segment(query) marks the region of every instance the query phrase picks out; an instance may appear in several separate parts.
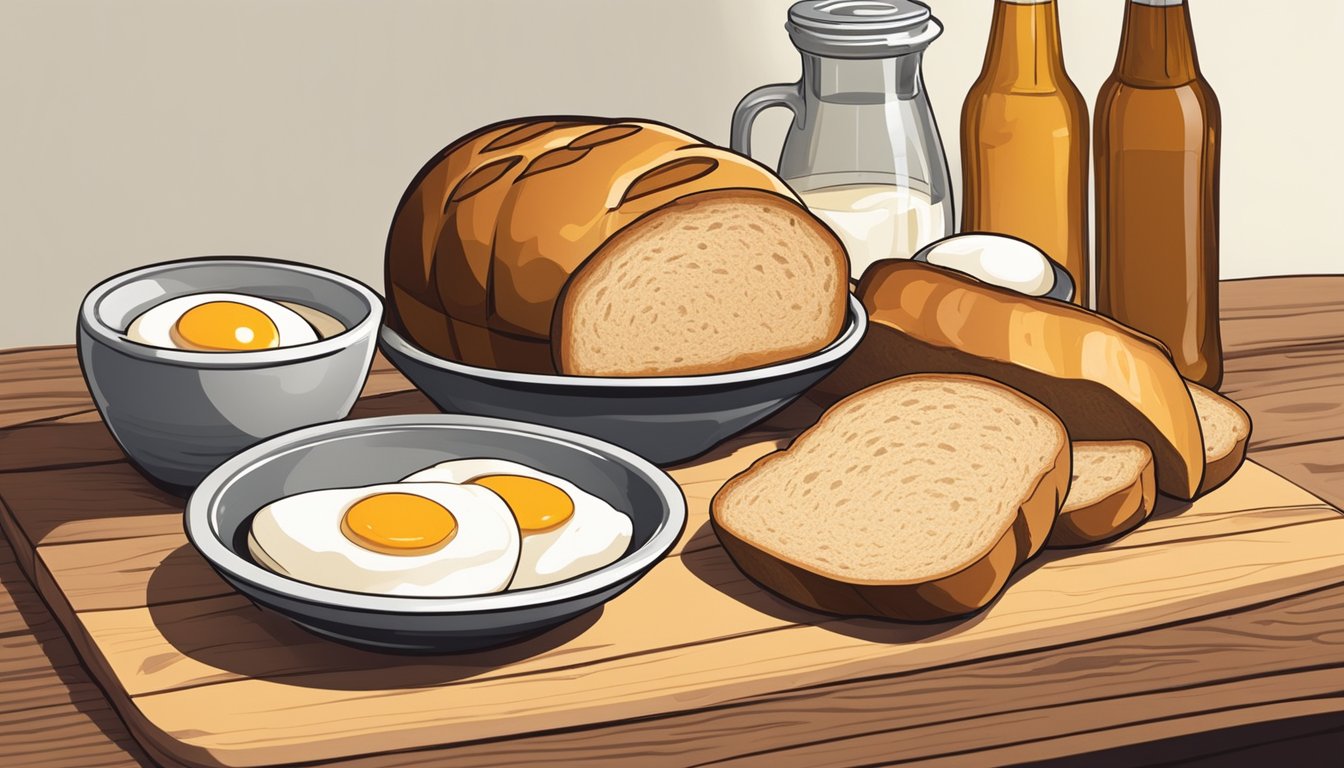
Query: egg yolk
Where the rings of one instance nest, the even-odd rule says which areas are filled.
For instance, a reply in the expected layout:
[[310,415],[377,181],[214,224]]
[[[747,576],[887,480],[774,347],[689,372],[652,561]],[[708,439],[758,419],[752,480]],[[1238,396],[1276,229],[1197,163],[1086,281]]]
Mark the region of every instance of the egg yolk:
[[266,313],[250,305],[231,301],[211,301],[194,306],[179,317],[173,329],[174,334],[183,345],[195,349],[217,351],[247,351],[271,348],[277,346],[279,333],[276,325]]
[[488,475],[472,479],[471,483],[485,487],[499,495],[514,514],[522,533],[538,532],[553,528],[565,522],[574,514],[573,500],[561,489],[545,481],[530,477],[513,475]]
[[441,548],[452,538],[457,529],[457,521],[449,510],[435,501],[418,495],[394,492],[378,494],[359,500],[347,510],[342,521],[342,531],[349,540],[365,549],[389,554],[406,555],[421,555]]

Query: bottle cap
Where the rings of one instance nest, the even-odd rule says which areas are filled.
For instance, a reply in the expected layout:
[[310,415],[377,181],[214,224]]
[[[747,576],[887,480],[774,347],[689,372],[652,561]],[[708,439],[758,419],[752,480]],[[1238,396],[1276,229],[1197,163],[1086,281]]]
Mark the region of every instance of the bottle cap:
[[942,32],[942,27],[926,5],[912,0],[804,0],[791,6],[786,28],[795,46],[802,51],[833,58],[886,58],[922,50]]

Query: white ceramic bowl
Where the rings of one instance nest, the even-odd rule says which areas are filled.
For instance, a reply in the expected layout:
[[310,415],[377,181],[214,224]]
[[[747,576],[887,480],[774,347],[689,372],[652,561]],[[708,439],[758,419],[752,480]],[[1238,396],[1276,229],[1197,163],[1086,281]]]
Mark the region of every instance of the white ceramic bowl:
[[[381,299],[372,290],[351,278],[305,265],[259,259],[214,257],[162,263],[118,275],[94,287],[84,299],[78,315],[77,342],[82,371],[102,418],[131,461],[150,478],[176,493],[189,489],[227,458],[262,439],[300,427],[343,418],[355,403],[368,374],[382,313]],[[347,330],[312,343],[247,352],[201,352],[158,348],[130,341],[125,334],[128,324],[148,308],[178,296],[221,290],[298,303],[320,310],[340,321]]]

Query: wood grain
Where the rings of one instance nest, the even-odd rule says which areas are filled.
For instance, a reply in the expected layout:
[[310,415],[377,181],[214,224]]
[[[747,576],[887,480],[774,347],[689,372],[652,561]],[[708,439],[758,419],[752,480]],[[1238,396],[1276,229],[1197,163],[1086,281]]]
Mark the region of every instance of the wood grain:
[[1257,451],[1257,458],[1280,474],[1296,483],[1317,489],[1319,496],[1338,508],[1344,508],[1344,437],[1336,439]]
[[88,391],[84,385],[78,362],[69,346],[18,349],[0,352],[0,428],[57,417],[93,407]]
[[[1171,509],[1137,537],[1068,557],[1050,555],[988,612],[971,621],[930,630],[822,617],[783,603],[743,578],[715,545],[669,559],[573,637],[540,638],[512,659],[489,653],[444,660],[395,659],[326,644],[228,594],[211,598],[154,600],[156,575],[180,591],[185,565],[165,564],[171,557],[197,557],[166,533],[155,534],[147,552],[134,547],[131,568],[105,553],[129,540],[67,537],[37,548],[38,587],[76,634],[76,643],[114,691],[134,697],[122,707],[158,749],[188,763],[246,765],[321,759],[590,725],[619,718],[664,716],[688,705],[709,706],[777,691],[876,675],[900,674],[965,659],[1032,651],[1044,635],[1064,644],[1198,616],[1344,581],[1344,556],[1333,543],[1344,516],[1270,473],[1250,465],[1226,486],[1177,516]],[[31,525],[11,489],[29,504],[39,495],[24,491],[38,472],[0,475],[0,489],[24,532],[35,541],[58,537],[67,523],[50,529],[50,506]],[[152,606],[107,609],[96,587],[101,567]],[[741,447],[709,462],[720,482],[768,447]],[[693,527],[703,522],[710,486],[690,468],[680,472],[696,498]],[[62,469],[61,489],[79,487],[82,475],[105,481],[109,466]],[[696,621],[661,621],[670,601],[695,606]],[[142,587],[124,580],[134,573],[152,573]],[[288,725],[282,734],[267,727],[280,716]],[[109,518],[122,521],[127,509],[112,507]]]
[[[1159,756],[1177,736],[1213,732],[1250,733],[1249,723],[1308,723],[1311,705],[1338,713],[1344,709],[1327,694],[1305,704],[1271,694],[1246,704],[1233,699],[1247,679],[1280,677],[1305,690],[1325,679],[1324,690],[1344,691],[1339,675],[1344,589],[1334,588],[1138,633],[881,678],[892,685],[841,705],[830,694],[846,691],[850,683],[807,689],[780,703],[788,709],[768,709],[762,697],[654,719],[617,722],[575,731],[469,743],[448,753],[437,750],[401,751],[357,759],[359,765],[439,765],[449,753],[455,765],[630,764],[633,755],[643,765],[743,760],[745,764],[803,764],[829,741],[839,764],[873,763],[887,760],[894,744],[931,757],[917,745],[943,738],[969,746],[932,764],[981,764],[1074,755],[1137,742],[1152,742]],[[1344,278],[1287,278],[1223,284],[1224,338],[1228,353],[1226,390],[1248,407],[1257,423],[1251,451],[1268,466],[1339,505],[1344,499],[1335,462],[1344,432],[1330,375],[1344,359],[1337,345],[1344,309]],[[63,527],[47,525],[48,545],[58,568],[82,573],[75,599],[89,614],[129,610],[138,599],[113,596],[148,586],[138,569],[173,569],[186,595],[209,590],[211,574],[172,559],[172,530],[121,565],[108,564],[107,588],[98,587],[98,567],[73,568],[82,557],[108,554],[98,528]],[[125,733],[105,705],[96,717],[67,702],[39,707],[59,739],[43,739],[30,722],[0,723],[0,764],[75,765],[126,765],[145,759],[122,748]],[[55,445],[57,461],[87,450],[86,460],[120,462],[120,456],[91,410],[69,348],[0,354],[0,374],[26,378],[24,357],[33,354],[58,393],[75,382],[83,397],[29,411],[0,399],[0,427],[37,419],[57,426],[91,424],[104,434]],[[1134,682],[1134,693],[1101,710],[1094,728],[1070,729],[1064,716],[1115,658],[1126,672],[1107,679]],[[1163,699],[1168,681],[1208,688],[1178,715],[1154,723],[1126,722],[1106,714],[1140,705],[1145,690]],[[430,410],[429,404],[391,373],[371,376],[366,393],[387,395],[360,404],[360,414]],[[49,688],[68,692],[46,700],[88,701],[96,688],[67,660],[46,666],[48,677],[31,679],[33,696]],[[1011,665],[1034,663],[1064,674],[1051,704],[1051,686],[1032,685],[1046,703],[1000,722],[987,718],[1010,710],[1022,694],[1021,675],[1040,676]],[[7,607],[15,602],[13,581],[0,578],[1,634],[31,634]],[[976,725],[925,724],[915,714],[946,701]],[[18,455],[0,442],[0,468],[43,470],[49,459]],[[15,660],[13,684],[26,685],[23,671],[55,656],[0,650]],[[1200,714],[1198,706],[1220,680],[1231,687],[1228,707]],[[713,537],[688,531],[682,558],[714,549]],[[1261,525],[1298,524],[1298,509],[1262,511]],[[1341,739],[1322,733],[1299,740],[1299,748],[1341,747]],[[1188,754],[1215,754],[1226,746],[1202,741]],[[1288,743],[1274,745],[1275,760],[1294,755]],[[1167,646],[1167,639],[1205,629],[1208,633]],[[1175,524],[1197,511],[1189,510],[1153,522]],[[123,509],[107,517],[153,518]],[[1239,662],[1246,673],[1243,679],[1225,677]],[[986,671],[987,678],[962,678],[961,672]],[[1306,397],[1294,398],[1294,382],[1301,380]],[[63,641],[47,632],[39,647]],[[923,679],[928,691],[901,687]],[[1086,758],[1089,767],[1118,764]],[[1150,659],[1152,664],[1129,664],[1128,657]],[[1020,730],[1019,745],[1002,743]],[[1299,614],[1292,618],[1278,612],[1289,606]],[[599,628],[606,614],[577,637]],[[911,726],[892,732],[892,720]],[[743,756],[758,744],[760,755]],[[1272,734],[1294,733],[1287,725]]]
[[[1237,400],[1253,417],[1255,428],[1251,438],[1253,447],[1267,449],[1313,443],[1338,437],[1338,425],[1344,422],[1344,338],[1338,344],[1289,349],[1237,360],[1229,361],[1229,385],[1224,387],[1224,393]],[[1284,379],[1278,371],[1291,368],[1297,374],[1290,380]]]
[[110,706],[101,699],[79,705],[68,704],[32,708],[0,715],[0,759],[7,765],[28,768],[98,768],[102,766],[133,766],[150,764],[146,755],[127,733]]
[[1344,322],[1344,275],[1318,275],[1309,277],[1299,276],[1223,281],[1220,287],[1223,350],[1225,358],[1232,359],[1265,352],[1339,342]]
[[81,666],[73,648],[20,569],[9,541],[0,536],[0,731],[0,766],[127,766],[147,764],[147,757],[133,741],[105,697]]

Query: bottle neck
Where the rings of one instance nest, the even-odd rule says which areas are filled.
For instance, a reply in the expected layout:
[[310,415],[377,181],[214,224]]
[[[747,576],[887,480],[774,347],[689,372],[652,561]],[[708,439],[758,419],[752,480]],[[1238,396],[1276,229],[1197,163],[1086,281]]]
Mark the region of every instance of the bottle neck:
[[1056,0],[997,0],[995,7],[984,67],[981,78],[992,86],[1008,89],[1053,91],[1061,81],[1067,80],[1063,62]]
[[1115,74],[1124,83],[1140,87],[1158,87],[1180,85],[1191,82],[1200,76],[1188,7],[1184,0],[1131,0],[1126,9],[1124,26]]
[[859,59],[829,58],[802,51],[804,89],[807,96],[824,101],[856,104],[879,103],[897,98],[909,99],[919,95],[921,51],[887,58]]

